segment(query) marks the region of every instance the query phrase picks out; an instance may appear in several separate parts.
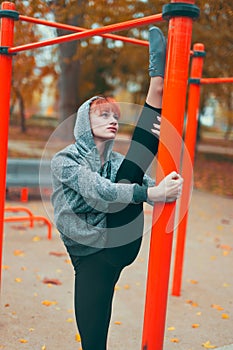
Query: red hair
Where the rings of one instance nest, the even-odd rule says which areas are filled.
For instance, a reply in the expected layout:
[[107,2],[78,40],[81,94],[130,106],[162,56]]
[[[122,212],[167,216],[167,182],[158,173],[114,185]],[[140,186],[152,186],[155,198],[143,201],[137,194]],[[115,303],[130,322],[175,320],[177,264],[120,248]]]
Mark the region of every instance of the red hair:
[[111,111],[115,114],[117,114],[119,118],[121,114],[119,106],[115,99],[111,97],[99,97],[91,103],[91,108],[100,110],[100,112],[105,111],[107,110],[108,112]]

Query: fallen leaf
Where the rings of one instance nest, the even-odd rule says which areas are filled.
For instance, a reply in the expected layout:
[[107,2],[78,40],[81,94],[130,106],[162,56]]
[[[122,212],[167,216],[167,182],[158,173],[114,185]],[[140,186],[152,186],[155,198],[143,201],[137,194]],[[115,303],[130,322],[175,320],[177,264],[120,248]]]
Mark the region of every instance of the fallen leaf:
[[230,285],[231,284],[225,283],[223,283],[223,287],[229,287]]
[[62,284],[58,279],[54,279],[44,278],[42,282],[42,283],[47,284],[58,285],[62,285]]
[[230,251],[232,250],[232,247],[228,245],[224,244],[223,244],[219,246],[221,247],[219,248]]
[[59,252],[53,251],[48,253],[50,254],[48,255],[52,255],[58,257],[66,256],[68,254],[64,252]]
[[201,325],[198,324],[192,324],[192,328],[197,328]]
[[55,305],[58,303],[55,301],[44,300],[43,302],[42,300],[42,305],[48,306]]
[[222,319],[229,319],[230,317],[228,314],[224,313],[222,315]]
[[186,303],[189,304],[194,307],[197,307],[199,305],[197,303],[192,301],[193,300],[186,300]]
[[119,325],[123,324],[122,323],[121,321],[115,321],[114,324]]
[[42,350],[46,350],[46,346],[44,344],[41,349]]
[[81,342],[81,338],[79,333],[76,333],[75,338],[75,339],[77,342]]
[[170,341],[174,343],[179,343],[180,340],[177,338],[171,338]]
[[21,257],[25,256],[25,255],[24,251],[20,250],[14,250],[14,256],[20,256]]
[[196,280],[192,280],[192,278],[189,282],[192,284],[198,284],[198,281]]
[[65,321],[69,323],[70,323],[74,322],[73,318],[69,318]]
[[228,256],[230,252],[228,251],[223,251],[222,255],[223,253],[223,256]]
[[7,270],[11,267],[7,265],[3,265],[2,268],[3,270]]
[[228,224],[226,225],[230,224],[230,220],[226,219],[222,219],[221,222],[223,224]]
[[22,282],[22,279],[20,278],[15,278],[15,282],[20,283]]
[[172,331],[175,330],[175,327],[168,327],[168,331]]
[[125,286],[124,284],[124,289],[130,289],[130,287],[127,283]]
[[217,304],[212,304],[211,307],[219,311],[224,310],[224,308]]
[[114,289],[115,290],[120,290],[120,286],[118,285],[116,285]]
[[28,343],[28,340],[24,339],[19,339],[19,342],[22,343]]
[[3,306],[7,307],[10,307],[10,304],[8,303]]
[[207,349],[211,349],[216,348],[216,346],[211,344],[210,341],[206,341],[208,342],[202,343],[202,346]]
[[41,240],[42,239],[38,236],[34,236],[36,237],[33,237],[32,241],[35,242],[37,242]]

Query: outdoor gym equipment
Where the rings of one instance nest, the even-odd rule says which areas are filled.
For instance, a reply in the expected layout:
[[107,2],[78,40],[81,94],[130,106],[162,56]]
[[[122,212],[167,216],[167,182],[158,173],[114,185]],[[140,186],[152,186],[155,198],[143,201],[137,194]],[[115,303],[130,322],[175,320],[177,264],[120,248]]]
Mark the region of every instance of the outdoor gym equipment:
[[[193,50],[191,69],[189,81],[188,107],[187,112],[187,123],[184,144],[188,152],[185,152],[182,160],[182,175],[185,180],[183,185],[182,194],[180,200],[180,206],[179,210],[178,221],[176,245],[173,276],[172,295],[176,296],[180,296],[181,292],[182,276],[185,244],[188,218],[188,212],[187,208],[189,204],[191,195],[190,191],[192,187],[192,171],[194,163],[195,150],[196,146],[198,120],[201,88],[201,85],[206,84],[212,84],[233,83],[233,77],[211,78],[202,78],[203,64],[204,63],[205,51],[203,44],[195,44]],[[192,163],[192,167],[189,166],[190,159]]]
[[[195,4],[195,0],[187,0],[182,2],[173,0],[162,8],[164,13],[94,29],[84,30],[80,32],[40,42],[13,47],[14,20],[25,20],[36,23],[37,21],[18,14],[13,3],[3,1],[0,13],[1,21],[0,54],[0,104],[1,108],[0,129],[0,139],[2,143],[0,158],[0,189],[1,193],[0,206],[0,260],[2,253],[2,249],[6,176],[7,150],[10,101],[10,90],[12,74],[12,55],[25,50],[29,50],[49,45],[57,44],[68,41],[81,39],[96,35],[104,35],[108,33],[151,24],[164,20],[169,21],[167,48],[167,60],[164,84],[161,131],[160,142],[158,153],[158,161],[164,169],[158,169],[156,177],[159,181],[173,170],[179,172],[182,144],[182,134],[186,95],[193,20],[199,17],[199,9]],[[148,278],[146,296],[144,324],[142,343],[142,350],[161,350],[163,345],[170,265],[174,226],[175,203],[167,203],[163,205],[157,204],[153,214],[153,222],[148,269]],[[130,41],[122,36],[120,40]],[[173,126],[167,133],[169,125]],[[63,25],[67,30],[69,26]],[[52,26],[56,27],[54,21]],[[156,212],[160,213],[158,218]]]

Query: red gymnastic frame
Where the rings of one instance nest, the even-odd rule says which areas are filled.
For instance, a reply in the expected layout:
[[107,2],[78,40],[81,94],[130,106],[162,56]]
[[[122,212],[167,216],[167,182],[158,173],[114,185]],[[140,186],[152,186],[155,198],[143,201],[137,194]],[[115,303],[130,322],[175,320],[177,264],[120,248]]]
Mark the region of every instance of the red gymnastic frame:
[[[195,0],[186,0],[180,1],[172,0],[163,9],[163,13],[138,19],[89,30],[64,25],[30,18],[22,15],[17,15],[14,4],[10,2],[3,2],[1,9],[0,64],[0,104],[1,108],[0,127],[0,139],[2,144],[0,156],[0,189],[1,193],[0,204],[0,261],[2,261],[2,251],[6,174],[10,96],[12,73],[12,55],[25,50],[29,50],[49,45],[58,44],[66,41],[77,40],[97,35],[147,46],[146,42],[117,36],[108,33],[154,23],[165,19],[169,21],[167,49],[167,59],[164,86],[160,143],[158,153],[158,161],[162,167],[155,176],[159,181],[174,169],[179,172],[182,144],[182,135],[186,96],[193,20],[199,16],[199,10],[195,5]],[[153,222],[148,269],[148,276],[146,296],[144,325],[142,341],[142,349],[159,350],[163,349],[163,343],[166,313],[169,276],[173,235],[175,203],[169,203],[164,205],[157,205],[153,213]],[[79,32],[40,42],[13,47],[14,20],[16,19],[68,29]],[[159,211],[160,215],[156,216]]]
[[194,160],[196,143],[197,129],[199,110],[201,87],[202,84],[212,84],[233,83],[233,77],[215,78],[202,78],[202,73],[205,54],[204,45],[202,44],[195,44],[193,50],[191,69],[191,75],[189,79],[189,85],[190,83],[188,100],[187,121],[184,145],[187,152],[184,152],[184,154],[182,161],[182,175],[185,180],[184,182],[180,204],[178,220],[177,235],[174,265],[172,291],[172,296],[181,296],[181,291],[183,265],[185,244],[188,218],[188,210],[191,194],[193,176],[192,171],[194,164]]

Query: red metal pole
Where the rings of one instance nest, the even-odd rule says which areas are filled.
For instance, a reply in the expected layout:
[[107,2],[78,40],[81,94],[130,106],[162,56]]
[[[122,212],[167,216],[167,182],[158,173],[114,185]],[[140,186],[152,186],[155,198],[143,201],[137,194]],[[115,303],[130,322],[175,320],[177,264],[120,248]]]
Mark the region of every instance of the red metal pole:
[[[1,282],[1,275],[3,243],[4,214],[5,195],[6,189],[6,179],[7,161],[8,139],[9,114],[10,108],[10,92],[11,88],[12,68],[12,58],[11,56],[0,53],[0,121],[0,140],[1,144],[0,161],[0,284]],[[11,18],[2,17],[1,22],[0,45],[2,47],[9,47],[13,45],[14,27],[14,20]],[[3,2],[1,6],[1,10],[15,10],[15,5],[10,2]]]
[[102,35],[110,32],[114,32],[128,29],[137,27],[154,23],[162,20],[162,14],[155,15],[149,16],[115,24],[112,24],[104,27],[86,30],[84,32],[71,34],[62,36],[56,38],[43,41],[29,44],[23,45],[9,49],[9,53],[14,53],[27,50],[33,49],[50,45],[58,44],[74,40],[82,39],[93,36],[98,35]]
[[226,77],[222,78],[203,78],[200,80],[201,84],[216,84],[221,83],[219,84],[224,83],[233,83],[233,77]]
[[[192,58],[191,75],[190,82],[188,103],[187,120],[185,139],[185,147],[187,151],[184,154],[182,164],[182,174],[184,181],[179,210],[177,234],[176,249],[174,267],[173,280],[172,295],[176,296],[180,296],[181,292],[182,274],[183,268],[184,252],[188,214],[188,210],[191,194],[193,174],[193,168],[195,152],[198,119],[200,98],[200,91],[201,87],[199,82],[202,75],[203,66],[205,53],[203,44],[194,44],[194,54]],[[196,85],[191,82],[197,80]]]
[[[157,171],[156,178],[159,182],[165,174],[166,175],[174,170],[179,170],[180,157],[181,151],[183,122],[185,107],[189,62],[193,19],[187,15],[183,16],[181,15],[170,18],[169,24],[167,60],[164,87],[161,130],[160,135],[160,143],[158,153],[158,161],[161,168]],[[168,203],[164,205],[160,204],[155,206],[153,214],[153,225],[151,235],[150,251],[148,265],[148,274],[146,296],[143,334],[142,341],[142,350],[162,350],[163,346],[166,315],[168,288],[173,235],[175,203]],[[194,1],[187,1],[183,3],[194,7]],[[173,1],[170,5],[177,5],[182,3],[177,1]]]
[[[61,23],[48,21],[36,18],[20,15],[19,14],[19,18],[21,21],[25,21],[31,23],[38,24],[61,29],[64,29],[76,32],[84,32],[87,30],[86,28],[78,27]],[[103,34],[102,37],[107,38],[114,40],[117,40],[125,42],[139,45],[143,46],[147,46],[149,45],[148,41],[127,37],[111,34]]]

